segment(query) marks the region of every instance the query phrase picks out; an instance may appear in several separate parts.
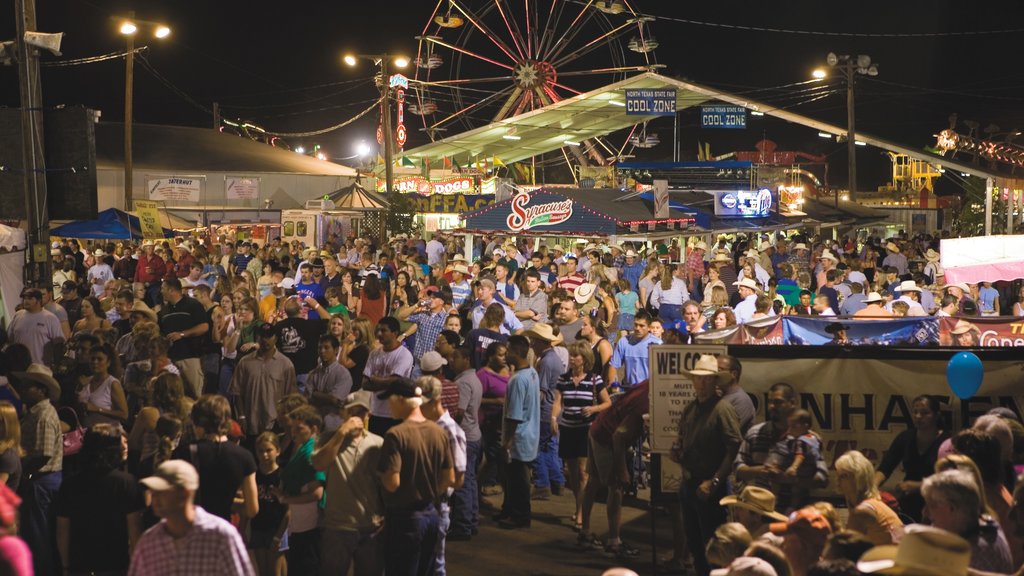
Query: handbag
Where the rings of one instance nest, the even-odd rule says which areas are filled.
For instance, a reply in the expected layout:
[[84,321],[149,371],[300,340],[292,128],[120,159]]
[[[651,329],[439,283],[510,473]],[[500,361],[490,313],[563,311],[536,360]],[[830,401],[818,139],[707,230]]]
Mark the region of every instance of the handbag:
[[70,408],[65,407],[58,410],[58,414],[65,413],[70,413],[72,418],[68,423],[71,427],[68,432],[63,434],[63,456],[69,456],[74,455],[81,451],[83,444],[86,430],[81,425],[77,412]]

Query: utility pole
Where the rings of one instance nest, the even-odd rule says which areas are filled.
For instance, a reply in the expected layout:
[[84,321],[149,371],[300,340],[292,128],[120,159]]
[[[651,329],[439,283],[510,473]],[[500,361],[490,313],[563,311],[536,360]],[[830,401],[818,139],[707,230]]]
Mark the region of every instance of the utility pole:
[[25,32],[36,32],[36,19],[35,0],[15,0],[16,22],[17,35],[16,39],[19,77],[20,102],[21,106],[22,162],[28,233],[27,262],[24,271],[25,282],[41,288],[52,283],[51,263],[49,252],[49,231],[44,143],[42,95],[38,49],[27,44]]
[[383,114],[382,125],[384,152],[386,186],[385,189],[386,197],[389,203],[393,201],[392,197],[394,180],[393,167],[393,156],[394,136],[391,125],[390,78],[388,70],[388,55],[383,55],[380,60],[381,81],[381,92],[383,100]]
[[847,93],[847,119],[848,123],[847,132],[848,165],[849,173],[849,200],[856,203],[857,185],[856,158],[855,123],[855,99],[854,92],[855,70],[855,62],[851,59],[847,59],[843,68],[846,77]]
[[[123,129],[124,127],[124,210],[129,213],[132,209],[133,169],[133,144],[132,140],[133,104],[134,49],[134,32],[125,35],[127,50],[125,64],[125,104]],[[134,19],[134,12],[129,12],[129,17]]]

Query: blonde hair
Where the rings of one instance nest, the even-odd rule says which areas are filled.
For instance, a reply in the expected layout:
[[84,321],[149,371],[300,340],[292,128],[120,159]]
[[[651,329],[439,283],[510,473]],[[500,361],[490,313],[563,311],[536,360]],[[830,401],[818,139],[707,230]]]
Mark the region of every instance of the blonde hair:
[[834,462],[837,473],[847,472],[853,476],[857,501],[847,503],[852,506],[866,499],[881,497],[879,491],[874,480],[875,469],[870,461],[859,451],[853,450],[845,453]]
[[358,317],[351,321],[350,329],[356,336],[356,345],[364,344],[371,348],[373,347],[373,341],[371,323],[369,319],[365,317]]
[[7,401],[0,401],[0,453],[3,453],[11,449],[15,449],[20,457],[24,454],[21,444],[21,433],[19,420],[17,411],[13,405]]
[[753,540],[751,535],[743,524],[736,522],[729,522],[720,526],[715,530],[714,535],[708,542],[706,548],[706,556],[709,563],[719,566],[729,566],[737,557],[742,556]]

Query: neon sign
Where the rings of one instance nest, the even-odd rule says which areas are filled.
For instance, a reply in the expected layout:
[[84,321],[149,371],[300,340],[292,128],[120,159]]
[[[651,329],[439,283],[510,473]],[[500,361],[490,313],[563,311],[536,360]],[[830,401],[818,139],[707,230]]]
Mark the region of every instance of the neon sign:
[[573,202],[570,200],[527,206],[531,198],[528,194],[520,194],[513,198],[510,205],[512,212],[506,219],[506,226],[513,232],[518,232],[530,229],[536,226],[553,226],[564,222],[570,219],[573,213]]

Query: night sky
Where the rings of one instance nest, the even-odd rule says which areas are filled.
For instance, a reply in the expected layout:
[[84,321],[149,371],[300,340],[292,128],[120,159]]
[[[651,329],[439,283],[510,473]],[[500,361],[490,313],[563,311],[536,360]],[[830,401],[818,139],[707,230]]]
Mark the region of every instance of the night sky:
[[[1019,62],[1024,31],[1018,2],[793,2],[731,3],[653,2],[630,3],[638,11],[658,17],[650,26],[660,43],[655,55],[665,74],[789,106],[790,110],[845,126],[845,96],[838,81],[832,81],[837,93],[804,104],[819,93],[812,84],[770,89],[807,80],[815,67],[824,65],[827,52],[870,55],[880,68],[878,78],[858,81],[857,128],[917,148],[934,144],[933,134],[947,127],[949,114],[1008,131],[1024,127],[1024,71]],[[125,48],[117,17],[134,8],[139,19],[164,22],[174,29],[167,41],[138,39],[150,47],[144,56],[167,83],[160,82],[145,66],[136,63],[135,122],[211,126],[211,103],[219,101],[224,117],[251,121],[275,132],[312,131],[339,123],[366,108],[375,96],[372,64],[364,61],[357,70],[345,67],[339,59],[344,52],[416,54],[417,40],[435,6],[435,1],[242,2],[235,0],[149,0],[137,3],[97,0],[38,1],[40,31],[64,31],[64,59],[102,55]],[[700,130],[693,112],[682,115],[681,146],[684,158],[693,158],[697,141],[711,142],[713,154],[752,149],[763,136],[776,141],[781,149],[830,154],[830,181],[845,183],[845,145],[819,138],[815,131],[768,118],[749,118],[746,131]],[[101,110],[104,121],[120,121],[123,114],[124,59],[86,65],[43,69],[43,92],[46,105],[83,105]],[[373,142],[376,119],[371,115],[346,128],[317,138],[287,138],[290,145],[320,143],[334,160],[351,156],[358,140]],[[860,150],[862,189],[884,183],[889,163],[880,150]],[[659,119],[648,127],[660,133],[662,145],[640,153],[639,159],[662,160],[671,158],[671,122]],[[17,76],[14,67],[0,68],[0,105],[18,106]],[[608,65],[607,53],[597,52],[572,64],[576,71]],[[462,78],[501,75],[493,66],[466,64]],[[594,79],[563,78],[564,83],[585,91],[612,79],[606,76]],[[493,46],[477,35],[468,47],[483,54],[493,54]],[[0,18],[0,40],[14,37],[13,18]],[[411,131],[409,148],[426,140],[423,132]],[[503,0],[503,6],[521,7],[524,0]],[[569,3],[566,14],[579,10],[582,4]],[[475,10],[488,3],[466,0]],[[469,98],[480,98],[487,92],[463,93]],[[480,85],[478,90],[494,90],[498,85]],[[434,78],[448,77],[444,66]],[[550,6],[549,0],[540,1],[542,12]],[[43,62],[60,61],[47,53]]]

